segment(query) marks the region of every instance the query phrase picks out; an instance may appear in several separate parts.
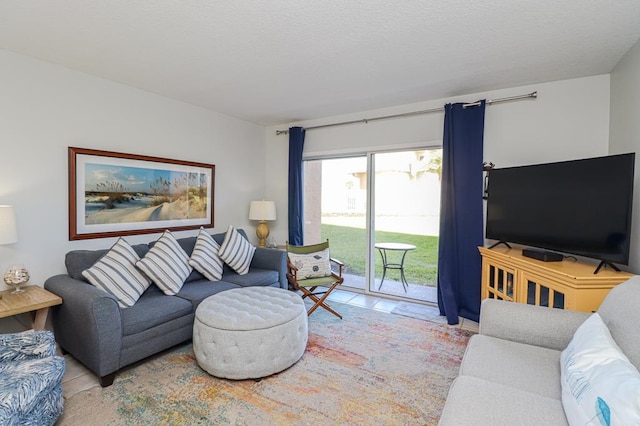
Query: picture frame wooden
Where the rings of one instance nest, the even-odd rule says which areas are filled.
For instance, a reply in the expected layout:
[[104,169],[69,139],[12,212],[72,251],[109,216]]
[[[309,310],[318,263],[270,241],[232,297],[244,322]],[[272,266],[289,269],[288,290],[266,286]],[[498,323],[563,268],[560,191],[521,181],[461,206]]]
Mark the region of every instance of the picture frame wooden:
[[161,232],[165,230],[176,231],[214,227],[214,217],[215,165],[174,159],[73,147],[68,147],[69,180],[69,240],[80,240]]

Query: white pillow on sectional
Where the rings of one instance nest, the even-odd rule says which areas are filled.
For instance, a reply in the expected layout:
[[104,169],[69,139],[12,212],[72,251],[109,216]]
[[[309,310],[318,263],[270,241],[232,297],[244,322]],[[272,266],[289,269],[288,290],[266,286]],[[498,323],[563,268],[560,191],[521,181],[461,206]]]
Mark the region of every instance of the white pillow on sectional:
[[221,259],[240,275],[245,275],[248,271],[256,248],[245,238],[230,224],[226,233],[218,254]]
[[151,282],[135,265],[140,259],[132,247],[123,239],[119,238],[109,251],[91,267],[83,271],[82,275],[93,285],[116,297],[119,306],[124,308],[129,307],[134,305],[141,295],[149,286]]
[[561,354],[561,374],[562,402],[569,425],[623,425],[640,424],[640,373],[619,348],[598,313],[594,313],[578,328],[568,346]]
[[193,268],[188,264],[189,258],[170,231],[166,230],[163,234],[156,242],[146,255],[139,261],[135,264],[167,295],[174,295],[180,291],[184,282],[191,272]]
[[192,253],[189,262],[191,266],[211,281],[218,281],[222,278],[224,262],[218,255],[220,246],[209,233],[208,233],[201,227]]

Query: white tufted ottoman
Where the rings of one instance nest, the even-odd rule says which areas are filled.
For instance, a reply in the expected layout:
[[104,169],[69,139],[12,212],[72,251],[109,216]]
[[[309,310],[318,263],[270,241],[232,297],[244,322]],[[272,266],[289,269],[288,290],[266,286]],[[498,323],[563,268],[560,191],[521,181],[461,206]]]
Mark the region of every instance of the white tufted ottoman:
[[262,378],[284,370],[299,360],[306,348],[308,337],[308,318],[303,300],[298,294],[284,289],[269,287],[250,287],[227,290],[206,298],[196,309],[193,334],[193,347],[199,366],[213,376],[237,380],[252,378]]

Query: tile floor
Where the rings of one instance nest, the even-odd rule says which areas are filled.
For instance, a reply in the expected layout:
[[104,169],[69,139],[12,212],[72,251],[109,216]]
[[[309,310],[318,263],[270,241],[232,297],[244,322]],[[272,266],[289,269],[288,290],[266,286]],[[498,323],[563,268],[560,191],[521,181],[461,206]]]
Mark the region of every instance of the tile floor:
[[[446,319],[439,315],[438,307],[428,305],[388,299],[342,290],[336,290],[329,295],[328,300],[383,312],[413,317],[440,323],[446,324]],[[68,398],[79,392],[99,385],[98,378],[90,372],[70,355],[65,355],[67,369],[63,382],[63,389],[64,397]],[[461,318],[459,324],[451,327],[459,328],[478,333],[478,323]]]

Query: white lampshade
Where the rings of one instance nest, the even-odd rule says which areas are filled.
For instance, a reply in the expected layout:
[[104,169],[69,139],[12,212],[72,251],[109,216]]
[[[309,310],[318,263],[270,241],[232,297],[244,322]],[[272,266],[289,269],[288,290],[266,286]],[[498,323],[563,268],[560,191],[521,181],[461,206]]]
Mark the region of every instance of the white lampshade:
[[276,220],[276,213],[275,202],[271,201],[253,201],[250,203],[249,220]]
[[15,214],[13,206],[5,205],[0,205],[0,244],[9,244],[17,242],[17,229],[16,225]]

